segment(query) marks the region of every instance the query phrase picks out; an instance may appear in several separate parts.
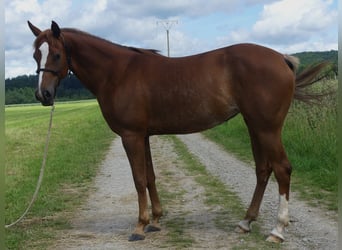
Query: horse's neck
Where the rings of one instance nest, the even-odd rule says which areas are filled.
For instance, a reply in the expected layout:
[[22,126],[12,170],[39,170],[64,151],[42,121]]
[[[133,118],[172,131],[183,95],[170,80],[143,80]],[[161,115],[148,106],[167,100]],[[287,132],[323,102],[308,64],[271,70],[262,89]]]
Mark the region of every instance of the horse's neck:
[[66,39],[68,40],[68,44],[70,47],[71,68],[73,72],[84,85],[88,89],[96,96],[102,85],[108,83],[109,77],[115,84],[115,74],[123,71],[119,69],[124,66],[123,65],[127,58],[113,45],[108,44],[102,45],[100,40],[96,40],[95,38],[81,39],[76,35],[69,35]]

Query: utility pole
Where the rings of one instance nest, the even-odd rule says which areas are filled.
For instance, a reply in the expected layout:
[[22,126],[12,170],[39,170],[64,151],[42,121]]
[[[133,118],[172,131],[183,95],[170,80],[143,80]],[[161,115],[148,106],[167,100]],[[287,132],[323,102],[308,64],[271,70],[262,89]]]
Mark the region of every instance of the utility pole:
[[157,21],[157,25],[163,25],[166,31],[167,37],[167,53],[168,57],[170,57],[170,53],[169,38],[169,32],[172,26],[179,23],[178,22],[177,20],[160,20],[162,21]]

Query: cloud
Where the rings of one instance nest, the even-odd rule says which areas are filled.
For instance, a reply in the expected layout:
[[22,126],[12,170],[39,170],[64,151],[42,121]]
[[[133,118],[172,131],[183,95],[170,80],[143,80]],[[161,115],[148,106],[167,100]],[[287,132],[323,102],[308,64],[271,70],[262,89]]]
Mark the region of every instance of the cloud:
[[42,25],[48,21],[50,21],[55,18],[60,18],[62,19],[68,16],[70,7],[71,5],[71,1],[65,0],[60,0],[57,5],[55,0],[47,0],[41,3],[37,0],[6,0],[5,15],[5,21],[7,25],[16,25],[20,27],[24,26],[23,20],[29,19],[38,25]]
[[[31,46],[29,46],[24,47],[5,51],[5,57],[11,59],[5,61],[5,73],[6,77],[11,76],[9,77],[16,76],[26,74],[34,74],[34,72],[36,65],[32,58],[32,50]],[[29,56],[24,56],[23,58],[23,55],[31,55]]]
[[269,46],[276,49],[327,48],[326,44],[337,44],[337,36],[331,35],[331,27],[336,27],[333,23],[337,23],[337,11],[332,8],[334,1],[330,0],[219,0],[176,0],[154,1],[122,0],[58,0],[5,0],[5,30],[6,42],[5,47],[6,77],[34,72],[36,66],[32,56],[32,45],[34,38],[27,26],[27,19],[43,30],[50,27],[51,20],[55,20],[62,27],[74,27],[120,44],[157,49],[166,55],[166,41],[165,28],[157,25],[156,20],[175,19],[180,22],[170,30],[171,56],[179,56],[192,54],[240,42],[254,42]]
[[253,5],[260,4],[264,5],[272,2],[276,2],[280,0],[246,0],[241,2],[244,2],[248,5]]
[[[27,25],[27,20],[29,20],[33,23],[39,27],[47,27],[53,19],[62,19],[68,16],[71,1],[65,0],[60,0],[57,5],[55,0],[49,0],[45,1],[41,4],[36,0],[6,0],[5,11],[5,28],[6,42],[5,47],[10,49],[20,47],[27,44],[26,42],[29,42],[32,34]],[[32,38],[31,41],[32,44]]]
[[333,23],[337,21],[337,10],[331,10],[328,8],[327,1],[319,0],[283,0],[267,5],[265,5],[260,19],[254,25],[252,29],[252,36],[259,41],[265,42],[266,41],[276,43],[283,43],[285,39],[294,42],[300,42],[325,29]]
[[227,1],[221,0],[213,0],[209,1],[205,0],[190,0],[186,1],[182,0],[149,1],[141,1],[137,0],[121,1],[115,0],[117,1],[111,1],[109,7],[113,7],[112,9],[129,16],[137,16],[137,14],[141,16],[153,16],[159,18],[164,19],[168,18],[172,16],[183,16],[196,17],[206,15],[215,11],[219,11],[230,12],[234,11],[239,4],[244,1],[234,0]]
[[225,36],[219,37],[218,42],[222,44],[227,43],[251,42],[261,44],[288,53],[312,50],[324,50],[333,48],[337,49],[337,29],[335,33],[333,28],[336,28],[337,18],[337,9],[333,7],[333,1],[329,0],[281,0],[264,5],[258,19],[249,27],[237,28],[231,31]]
[[241,1],[237,0],[226,1],[222,0],[214,0],[210,1],[204,0],[193,0],[185,1],[183,0],[161,1],[115,0],[110,1],[102,0],[92,0],[86,2],[81,9],[77,10],[77,18],[73,19],[69,25],[95,33],[102,36],[107,35],[107,37],[111,30],[114,34],[109,36],[114,37],[115,32],[120,38],[122,33],[127,37],[131,34],[134,38],[137,34],[142,34],[143,29],[150,33],[152,28],[155,29],[157,20],[191,18],[200,18],[215,12],[222,12],[229,13],[233,12],[241,5]]

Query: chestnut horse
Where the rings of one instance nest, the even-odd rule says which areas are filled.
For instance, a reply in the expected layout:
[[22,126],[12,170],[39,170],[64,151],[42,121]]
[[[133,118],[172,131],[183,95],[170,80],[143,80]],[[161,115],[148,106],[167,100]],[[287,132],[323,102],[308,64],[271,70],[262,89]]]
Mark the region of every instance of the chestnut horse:
[[[141,240],[145,238],[145,232],[160,230],[159,220],[162,215],[162,210],[157,192],[148,136],[164,134],[181,134],[197,132],[211,128],[228,120],[239,113],[243,116],[249,132],[256,169],[257,182],[253,197],[245,217],[238,225],[237,230],[241,232],[249,232],[251,222],[257,219],[259,209],[270,174],[274,173],[279,186],[279,205],[277,221],[267,240],[278,242],[284,240],[283,231],[289,222],[288,208],[291,166],[282,144],[281,135],[283,124],[292,100],[297,99],[304,100],[309,97],[302,88],[310,84],[324,66],[324,63],[310,68],[300,75],[296,76],[298,60],[291,56],[281,54],[268,48],[252,44],[239,44],[188,57],[176,58],[164,57],[155,51],[122,46],[74,29],[60,29],[57,23],[52,22],[51,29],[43,31],[28,22],[30,29],[36,37],[34,44],[34,57],[38,66],[39,81],[36,97],[44,106],[53,105],[57,87],[61,79],[67,76],[71,70],[89,90],[96,96],[103,115],[111,130],[120,136],[130,164],[138,196],[139,212],[137,225],[129,240]],[[150,197],[153,217],[150,223],[148,208],[147,189]]]

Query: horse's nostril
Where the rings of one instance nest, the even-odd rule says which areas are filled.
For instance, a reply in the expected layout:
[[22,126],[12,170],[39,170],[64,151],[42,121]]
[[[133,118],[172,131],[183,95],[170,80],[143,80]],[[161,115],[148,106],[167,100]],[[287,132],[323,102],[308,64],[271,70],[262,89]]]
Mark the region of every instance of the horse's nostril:
[[43,93],[44,98],[48,99],[51,98],[51,95],[49,91],[45,90]]

